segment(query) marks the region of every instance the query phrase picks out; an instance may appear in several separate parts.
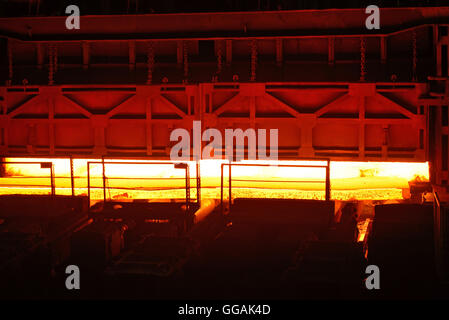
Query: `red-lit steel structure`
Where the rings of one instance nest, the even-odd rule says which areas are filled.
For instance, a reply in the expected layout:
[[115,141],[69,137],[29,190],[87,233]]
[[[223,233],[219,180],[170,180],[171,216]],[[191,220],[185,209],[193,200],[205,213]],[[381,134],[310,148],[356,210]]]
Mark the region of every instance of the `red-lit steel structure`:
[[369,31],[364,24],[367,17],[364,9],[341,9],[288,11],[82,16],[80,30],[66,30],[64,17],[34,17],[0,18],[1,81],[0,92],[0,157],[141,157],[163,160],[170,156],[170,132],[177,128],[192,129],[193,120],[201,120],[203,128],[279,129],[279,159],[322,159],[354,161],[379,161],[430,162],[431,180],[436,192],[437,246],[443,253],[437,258],[447,260],[448,219],[444,204],[449,199],[449,22],[449,7],[425,8],[381,8],[381,29]]
[[401,8],[381,10],[381,30],[365,29],[366,14],[361,9],[230,13],[99,16],[81,16],[81,30],[66,30],[65,17],[2,18],[3,79],[0,122],[1,130],[0,148],[2,156],[23,155],[127,155],[167,158],[170,148],[169,133],[176,127],[190,128],[193,120],[202,120],[203,127],[230,128],[279,128],[280,158],[317,157],[346,160],[432,161],[432,179],[438,184],[446,184],[448,177],[447,151],[447,93],[446,78],[448,73],[447,24],[449,8]]
[[430,143],[439,139],[444,143],[445,96],[447,69],[447,25],[442,23],[449,15],[449,8],[381,9],[381,30],[366,30],[365,24],[366,15],[363,10],[343,10],[114,16],[81,16],[81,30],[66,30],[64,17],[0,19],[5,58],[2,88],[1,155],[132,155],[166,157],[169,151],[169,132],[176,127],[192,127],[192,120],[202,120],[203,127],[230,128],[279,128],[280,157],[328,157],[332,159],[432,161],[435,182],[439,184],[447,180],[447,156],[442,156],[440,147],[432,148]]

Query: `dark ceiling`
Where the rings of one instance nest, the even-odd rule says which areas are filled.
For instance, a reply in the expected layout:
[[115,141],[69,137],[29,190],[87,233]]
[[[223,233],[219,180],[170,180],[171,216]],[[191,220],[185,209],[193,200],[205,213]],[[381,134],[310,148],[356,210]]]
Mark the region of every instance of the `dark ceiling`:
[[56,16],[65,15],[65,8],[71,4],[80,6],[81,15],[98,14],[129,14],[164,13],[226,11],[282,10],[316,9],[339,8],[362,8],[373,4],[383,7],[406,7],[429,6],[441,6],[448,5],[448,0],[423,0],[419,1],[415,0],[207,0],[141,0],[0,0],[0,16],[6,17],[23,16]]

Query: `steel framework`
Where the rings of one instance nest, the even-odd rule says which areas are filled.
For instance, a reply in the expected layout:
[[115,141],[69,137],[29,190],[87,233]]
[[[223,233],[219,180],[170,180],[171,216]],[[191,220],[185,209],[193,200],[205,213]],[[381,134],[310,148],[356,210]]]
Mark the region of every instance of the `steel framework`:
[[449,58],[448,41],[449,7],[381,9],[382,25],[381,30],[366,30],[365,25],[366,14],[362,9],[172,14],[96,16],[81,16],[81,30],[65,30],[65,17],[0,18],[1,79],[6,84],[0,87],[0,156],[35,156],[108,157],[121,156],[166,159],[173,143],[169,141],[170,132],[176,128],[191,129],[193,120],[202,120],[203,129],[212,127],[222,130],[229,128],[279,129],[279,155],[280,159],[327,158],[332,160],[385,161],[431,161],[432,183],[447,185],[449,178],[448,152]]

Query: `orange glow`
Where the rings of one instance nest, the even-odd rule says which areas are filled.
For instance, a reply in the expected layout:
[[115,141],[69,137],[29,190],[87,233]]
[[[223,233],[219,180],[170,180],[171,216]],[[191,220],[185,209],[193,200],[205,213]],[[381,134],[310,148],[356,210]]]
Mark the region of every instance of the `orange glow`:
[[[274,164],[268,167],[232,167],[232,197],[259,197],[282,198],[324,199],[324,189],[325,169],[312,167],[327,164],[322,161],[244,161],[240,163],[257,163]],[[408,182],[414,179],[428,180],[429,174],[428,163],[378,162],[340,162],[332,161],[330,167],[331,189],[331,198],[338,200],[356,199],[361,200],[370,199],[374,200],[402,199],[403,189],[409,189]],[[108,160],[105,171],[108,199],[185,199],[185,169],[175,169],[173,164],[150,164],[156,161],[142,160]],[[38,164],[6,164],[7,177],[0,178],[0,194],[48,194],[50,190],[49,169],[41,169]],[[221,165],[225,160],[202,160],[200,164],[201,176],[201,195],[203,199],[220,199]],[[39,162],[50,161],[54,163],[56,194],[71,195],[70,164],[69,159],[29,158],[7,158],[7,162]],[[87,195],[87,162],[102,162],[98,159],[74,159],[75,195]],[[92,164],[90,169],[91,199],[103,199],[102,164]],[[194,162],[189,162],[190,168],[191,198],[196,199],[196,168]],[[284,164],[312,165],[308,168],[277,167],[275,163]],[[224,173],[225,198],[227,198],[228,174],[229,168],[225,165]],[[120,161],[133,162],[137,164],[113,164]]]
[[168,223],[170,222],[169,219],[145,219],[144,222],[147,223],[155,223],[157,224]]
[[371,219],[367,218],[369,219],[364,220],[358,227],[359,232],[357,242],[364,242],[367,234],[369,230],[368,229],[369,225],[371,221]]

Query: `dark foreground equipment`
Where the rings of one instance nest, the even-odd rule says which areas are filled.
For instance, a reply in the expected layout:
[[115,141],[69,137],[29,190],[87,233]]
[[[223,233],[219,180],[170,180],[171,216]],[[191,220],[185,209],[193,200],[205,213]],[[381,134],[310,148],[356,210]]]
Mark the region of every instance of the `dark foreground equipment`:
[[83,197],[47,196],[10,195],[0,196],[0,274],[2,286],[6,290],[1,290],[0,294],[10,297],[14,296],[16,288],[22,296],[27,294],[22,291],[32,290],[40,287],[48,287],[49,280],[56,267],[67,261],[70,255],[70,236],[76,230],[83,227],[87,222],[87,199]]

